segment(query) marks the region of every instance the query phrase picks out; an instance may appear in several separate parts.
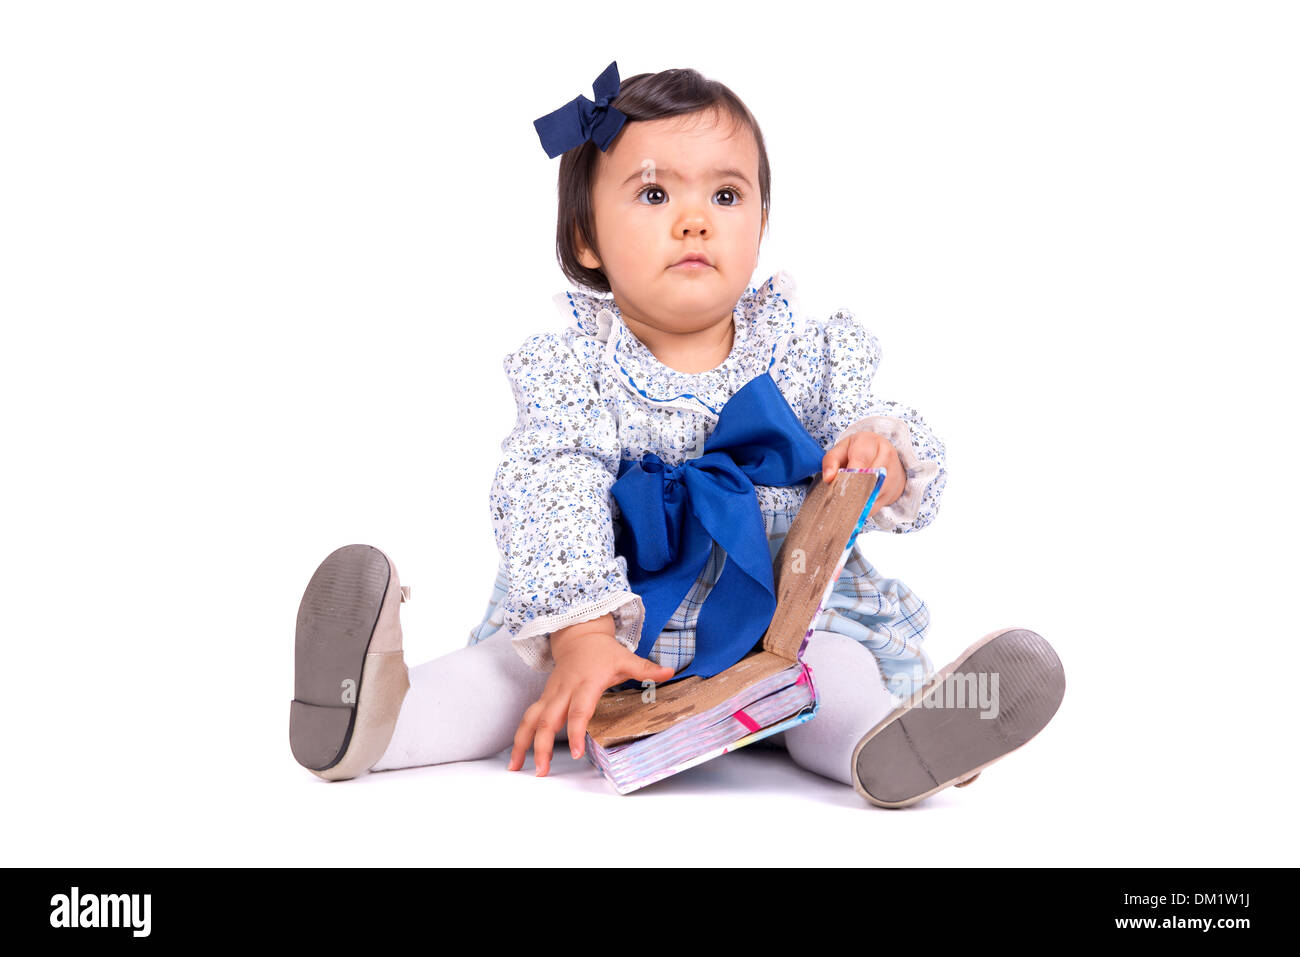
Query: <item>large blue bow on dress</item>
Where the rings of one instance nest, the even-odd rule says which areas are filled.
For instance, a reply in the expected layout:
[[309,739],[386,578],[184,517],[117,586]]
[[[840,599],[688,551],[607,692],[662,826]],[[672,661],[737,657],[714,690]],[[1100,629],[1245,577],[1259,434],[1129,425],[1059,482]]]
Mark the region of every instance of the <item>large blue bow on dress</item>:
[[608,105],[619,93],[621,85],[615,61],[610,64],[593,83],[594,101],[580,95],[560,108],[534,121],[535,128],[548,157],[553,158],[591,139],[604,153],[627,119],[626,114]]
[[790,486],[820,473],[824,451],[803,426],[769,375],[763,372],[737,391],[726,403],[701,455],[669,469],[651,452],[638,461],[623,460],[612,491],[623,516],[615,551],[626,558],[630,588],[643,599],[646,614],[636,654],[646,658],[664,627],[693,586],[717,542],[727,553],[722,573],[699,612],[694,659],[674,680],[697,674],[707,678],[737,663],[763,638],[776,609],[773,563],[755,485]]

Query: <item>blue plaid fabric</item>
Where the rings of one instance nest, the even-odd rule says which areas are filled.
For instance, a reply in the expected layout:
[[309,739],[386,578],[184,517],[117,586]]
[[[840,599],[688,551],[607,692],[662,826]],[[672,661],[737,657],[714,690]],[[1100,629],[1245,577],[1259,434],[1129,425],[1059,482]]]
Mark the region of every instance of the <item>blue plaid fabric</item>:
[[[933,676],[934,668],[922,645],[929,623],[929,608],[902,581],[882,577],[863,555],[860,547],[870,536],[864,531],[858,538],[827,603],[814,625],[815,629],[843,634],[863,644],[875,657],[891,694],[900,699],[911,695]],[[687,596],[665,626],[648,657],[679,672],[693,660],[698,616],[705,599],[720,577],[727,555],[715,544],[711,556]],[[471,630],[468,645],[474,645],[495,633],[505,623],[501,605],[507,590],[506,570],[501,566],[483,620]],[[774,560],[795,516],[794,511],[764,512],[771,554]]]

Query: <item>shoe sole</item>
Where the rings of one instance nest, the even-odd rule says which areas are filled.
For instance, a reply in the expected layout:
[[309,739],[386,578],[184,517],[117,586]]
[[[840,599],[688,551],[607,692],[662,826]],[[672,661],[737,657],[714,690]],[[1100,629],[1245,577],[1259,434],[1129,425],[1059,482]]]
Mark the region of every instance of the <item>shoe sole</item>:
[[[1004,629],[985,636],[864,736],[852,755],[852,774],[856,791],[873,804],[888,808],[907,807],[949,786],[965,784],[991,764],[1024,745],[1047,725],[1060,706],[1065,690],[1064,670],[1054,650],[1041,636],[1025,629]],[[954,707],[942,697],[944,678],[953,675],[998,675],[996,717],[982,717],[977,698],[976,706]],[[949,707],[924,707],[921,700],[931,694]],[[985,678],[987,691],[993,690],[992,678]]]
[[332,552],[313,574],[300,603],[295,638],[295,690],[290,713],[290,746],[297,762],[326,780],[342,780],[362,774],[381,758],[391,737],[409,681],[402,651],[370,653],[370,646],[395,575],[386,554],[368,545],[349,545]]

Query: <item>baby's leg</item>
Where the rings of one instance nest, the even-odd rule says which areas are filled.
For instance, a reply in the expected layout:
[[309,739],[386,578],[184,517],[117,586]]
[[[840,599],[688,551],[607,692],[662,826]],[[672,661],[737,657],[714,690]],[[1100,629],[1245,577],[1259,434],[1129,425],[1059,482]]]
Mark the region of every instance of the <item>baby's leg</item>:
[[819,710],[815,718],[770,739],[780,739],[796,764],[818,774],[849,785],[853,784],[851,768],[853,751],[866,733],[894,709],[895,703],[887,688],[875,657],[867,647],[850,637],[830,631],[813,631],[802,658],[811,667],[819,699]]
[[[370,770],[376,771],[488,758],[510,747],[524,711],[540,697],[549,675],[531,670],[517,655],[504,628],[478,643],[427,662],[409,670],[410,687],[405,696],[391,740],[382,758]],[[561,731],[556,741],[567,739]]]

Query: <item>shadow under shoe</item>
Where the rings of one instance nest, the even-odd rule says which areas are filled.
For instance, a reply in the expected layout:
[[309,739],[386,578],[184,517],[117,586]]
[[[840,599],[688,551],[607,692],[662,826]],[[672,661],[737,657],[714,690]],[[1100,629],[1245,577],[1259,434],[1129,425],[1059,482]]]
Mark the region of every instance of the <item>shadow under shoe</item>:
[[332,552],[315,571],[300,602],[295,639],[295,687],[290,716],[290,745],[295,760],[321,778],[333,781],[357,777],[378,762],[389,744],[410,681],[403,655],[399,605],[409,599],[409,589],[400,585],[396,567],[383,552],[369,545],[349,545]]
[[864,736],[853,752],[851,772],[856,790],[874,805],[890,808],[908,807],[949,786],[964,786],[972,782],[984,768],[1025,744],[1049,723],[1061,704],[1065,688],[1064,670],[1054,650],[1040,635],[1025,629],[1002,629],[982,638]]

